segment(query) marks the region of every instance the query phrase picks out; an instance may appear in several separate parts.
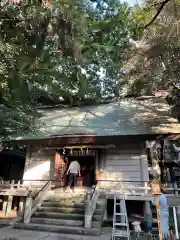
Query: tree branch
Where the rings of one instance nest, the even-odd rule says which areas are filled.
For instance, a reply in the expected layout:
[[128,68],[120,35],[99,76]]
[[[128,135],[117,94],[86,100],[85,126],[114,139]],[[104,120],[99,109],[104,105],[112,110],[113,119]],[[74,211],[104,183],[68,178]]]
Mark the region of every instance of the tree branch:
[[167,3],[171,1],[172,0],[164,0],[161,4],[157,10],[156,14],[154,16],[150,22],[146,25],[145,26],[144,28],[146,29],[154,22],[161,12]]

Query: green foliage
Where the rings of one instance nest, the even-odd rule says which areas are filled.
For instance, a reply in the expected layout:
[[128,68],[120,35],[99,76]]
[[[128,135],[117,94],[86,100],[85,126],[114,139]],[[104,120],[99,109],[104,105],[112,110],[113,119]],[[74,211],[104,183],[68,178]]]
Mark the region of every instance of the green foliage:
[[122,69],[123,63],[129,48],[129,38],[136,38],[138,33],[137,28],[136,19],[132,13],[132,10],[127,4],[121,3],[117,0],[98,0],[94,1],[86,0],[63,0],[65,1],[53,0],[52,11],[47,4],[42,4],[41,1],[31,1],[25,0],[16,5],[6,1],[1,1],[0,16],[0,55],[1,59],[0,72],[0,98],[1,110],[0,119],[1,123],[0,132],[1,137],[5,137],[13,133],[24,134],[25,132],[36,131],[34,127],[37,117],[37,107],[39,104],[56,103],[64,102],[70,105],[91,102],[97,102],[107,98],[118,97],[120,94],[121,88],[120,80],[122,77]]
[[[129,74],[126,81],[130,95],[152,95],[161,90],[169,91],[172,96],[169,96],[169,101],[172,107],[173,112],[176,117],[180,118],[179,103],[179,90],[175,84],[179,83],[180,71],[179,57],[180,57],[179,25],[180,17],[179,10],[180,4],[179,0],[175,1],[149,1],[142,7],[136,7],[134,13],[134,17],[136,21],[140,21],[140,25],[146,26],[149,22],[148,28],[144,28],[139,37],[139,47],[131,50],[129,61]],[[161,7],[164,2],[167,2],[162,9]],[[153,18],[158,13],[157,18]],[[176,94],[173,94],[175,90]]]
[[[33,66],[36,66],[38,59],[41,59],[41,50],[43,46],[43,40],[40,42],[38,38],[39,30],[41,27],[40,22],[47,22],[48,17],[44,18],[43,14],[48,16],[46,8],[40,11],[40,6],[34,6],[30,8],[29,6],[24,4],[23,7],[17,5],[9,4],[1,2],[0,17],[0,55],[1,59],[0,74],[0,97],[1,111],[0,118],[1,124],[0,133],[1,137],[5,136],[10,132],[15,132],[19,134],[33,130],[33,125],[36,114],[35,107],[33,104],[34,98],[31,99],[32,92],[31,91],[36,82],[33,78],[31,70]],[[28,15],[31,10],[31,17]],[[34,19],[38,20],[36,24]]]

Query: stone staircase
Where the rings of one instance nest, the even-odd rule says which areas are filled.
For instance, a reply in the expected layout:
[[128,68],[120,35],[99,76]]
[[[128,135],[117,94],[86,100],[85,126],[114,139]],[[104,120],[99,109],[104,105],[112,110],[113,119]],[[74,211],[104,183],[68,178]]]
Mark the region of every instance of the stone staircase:
[[94,215],[93,214],[92,228],[88,229],[84,228],[84,202],[85,194],[84,192],[80,192],[73,194],[63,192],[59,190],[51,191],[46,199],[32,216],[30,223],[26,224],[21,222],[16,222],[14,225],[15,228],[21,229],[41,231],[55,232],[58,233],[70,234],[87,235],[96,236],[100,234],[100,230],[102,225],[105,206],[105,201],[100,198],[97,203]]

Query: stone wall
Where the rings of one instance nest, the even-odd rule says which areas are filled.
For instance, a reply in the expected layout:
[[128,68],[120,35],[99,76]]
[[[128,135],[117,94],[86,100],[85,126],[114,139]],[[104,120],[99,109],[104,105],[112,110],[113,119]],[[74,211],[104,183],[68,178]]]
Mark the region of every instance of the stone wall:
[[40,146],[28,146],[27,149],[26,159],[25,164],[25,168],[23,178],[23,180],[53,180],[54,178],[54,167],[55,155],[55,151],[53,150],[47,150],[43,148]]

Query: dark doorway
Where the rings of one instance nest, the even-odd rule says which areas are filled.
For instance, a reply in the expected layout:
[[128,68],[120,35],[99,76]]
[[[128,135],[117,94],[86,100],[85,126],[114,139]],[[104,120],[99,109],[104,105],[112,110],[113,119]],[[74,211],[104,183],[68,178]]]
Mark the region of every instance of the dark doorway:
[[95,170],[96,172],[95,156],[68,156],[68,167],[73,160],[77,160],[79,163],[81,167],[81,176],[82,177],[78,178],[77,186],[80,187],[91,187],[96,184],[96,175]]
[[25,159],[25,152],[20,152],[12,150],[7,149],[3,149],[1,153],[0,154],[0,177],[4,180],[8,181],[9,180],[18,180],[16,181],[22,180],[24,171]]

